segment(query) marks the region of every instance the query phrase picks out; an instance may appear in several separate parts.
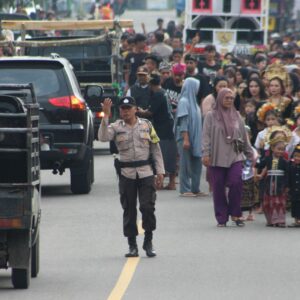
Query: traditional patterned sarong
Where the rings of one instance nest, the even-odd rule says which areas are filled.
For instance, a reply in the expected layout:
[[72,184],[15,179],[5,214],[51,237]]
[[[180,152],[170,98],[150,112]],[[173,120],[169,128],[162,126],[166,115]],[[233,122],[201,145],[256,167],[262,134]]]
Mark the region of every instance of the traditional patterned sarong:
[[265,194],[264,197],[263,205],[263,209],[267,222],[268,225],[273,224],[271,225],[277,224],[281,224],[285,223],[286,205],[286,195],[272,196]]

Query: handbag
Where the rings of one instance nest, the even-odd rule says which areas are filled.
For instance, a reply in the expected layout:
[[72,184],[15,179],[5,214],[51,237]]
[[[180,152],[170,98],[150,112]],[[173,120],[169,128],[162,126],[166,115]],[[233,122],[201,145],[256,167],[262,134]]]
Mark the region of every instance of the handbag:
[[237,154],[242,153],[244,149],[244,142],[243,140],[239,138],[240,139],[236,139],[232,141],[233,146],[234,150]]

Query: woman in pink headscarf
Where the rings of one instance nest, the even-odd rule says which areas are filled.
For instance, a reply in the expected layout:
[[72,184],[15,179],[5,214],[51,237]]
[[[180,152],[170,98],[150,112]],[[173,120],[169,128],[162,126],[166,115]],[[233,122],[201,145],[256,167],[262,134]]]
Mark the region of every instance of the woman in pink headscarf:
[[[219,92],[216,100],[216,104],[212,111],[208,112],[205,118],[203,130],[202,145],[202,160],[204,165],[210,168],[210,181],[213,191],[213,195],[215,215],[219,227],[225,227],[230,215],[234,224],[239,227],[244,226],[244,222],[240,219],[241,215],[242,173],[243,162],[246,158],[251,161],[253,154],[249,140],[248,140],[244,122],[234,106],[234,96],[232,90],[225,88]],[[230,189],[227,194],[226,188]]]

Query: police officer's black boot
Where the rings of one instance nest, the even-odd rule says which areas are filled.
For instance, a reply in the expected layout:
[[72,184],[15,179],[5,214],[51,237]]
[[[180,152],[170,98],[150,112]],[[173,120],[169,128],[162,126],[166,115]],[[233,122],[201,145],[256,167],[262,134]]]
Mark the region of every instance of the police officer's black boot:
[[146,255],[149,257],[154,257],[156,256],[156,252],[154,251],[152,243],[152,239],[153,235],[151,231],[149,232],[146,231],[145,234],[144,242],[143,244],[143,248],[146,252]]
[[133,237],[128,237],[129,251],[129,252],[125,254],[125,257],[137,257],[139,256],[138,251],[138,249],[136,241],[136,237],[135,236]]

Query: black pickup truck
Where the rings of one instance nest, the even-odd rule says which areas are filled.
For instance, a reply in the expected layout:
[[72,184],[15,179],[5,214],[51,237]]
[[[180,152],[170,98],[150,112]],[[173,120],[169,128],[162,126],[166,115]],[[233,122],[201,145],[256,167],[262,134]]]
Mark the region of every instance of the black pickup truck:
[[[31,39],[29,41],[55,41],[55,46],[27,47],[25,49],[25,55],[34,56],[49,56],[53,53],[56,53],[69,60],[74,69],[74,72],[80,85],[82,91],[84,91],[87,85],[93,85],[97,84],[102,86],[104,91],[102,98],[110,97],[115,105],[118,101],[123,78],[123,58],[118,54],[114,54],[112,50],[113,41],[108,38],[104,41],[92,43],[65,45],[60,44],[61,41],[68,41],[90,38],[92,36],[68,36],[66,37],[43,37]],[[97,139],[97,134],[100,124],[102,116],[101,111],[101,107],[99,99],[90,100],[87,101],[90,108],[93,113],[94,119],[94,138]],[[117,110],[113,109],[112,119],[116,119]]]

